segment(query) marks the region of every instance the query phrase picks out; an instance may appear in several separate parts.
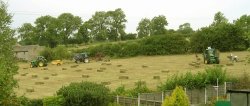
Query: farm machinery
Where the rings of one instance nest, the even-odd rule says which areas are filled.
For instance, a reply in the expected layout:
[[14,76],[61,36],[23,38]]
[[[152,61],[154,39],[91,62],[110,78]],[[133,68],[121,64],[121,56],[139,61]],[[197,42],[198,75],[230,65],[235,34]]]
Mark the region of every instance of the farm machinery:
[[207,64],[219,64],[220,63],[219,56],[219,51],[216,49],[209,47],[203,52],[204,63]]
[[43,67],[48,65],[46,64],[48,64],[46,59],[42,56],[37,56],[36,59],[32,60],[30,64],[30,66],[31,68],[36,67]]
[[76,63],[82,62],[86,63],[90,62],[89,61],[87,53],[78,53],[80,54],[76,54],[73,58],[73,59],[75,62]]

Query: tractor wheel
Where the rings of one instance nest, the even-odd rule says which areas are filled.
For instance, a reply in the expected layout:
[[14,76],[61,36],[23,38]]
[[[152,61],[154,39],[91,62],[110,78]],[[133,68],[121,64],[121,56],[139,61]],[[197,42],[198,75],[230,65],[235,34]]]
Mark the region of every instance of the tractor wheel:
[[40,62],[38,63],[39,67],[43,67],[44,65],[44,63],[42,62]]
[[62,64],[58,63],[57,62],[57,66],[60,66]]
[[34,65],[30,64],[30,68],[33,68],[33,66]]

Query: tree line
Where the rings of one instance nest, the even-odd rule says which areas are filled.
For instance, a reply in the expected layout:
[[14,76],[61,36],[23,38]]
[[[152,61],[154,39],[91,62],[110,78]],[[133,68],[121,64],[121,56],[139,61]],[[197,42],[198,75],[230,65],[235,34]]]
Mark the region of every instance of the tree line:
[[210,46],[217,48],[223,51],[240,50],[244,50],[249,47],[250,43],[250,15],[243,15],[238,19],[230,23],[223,13],[217,12],[214,16],[214,20],[209,26],[203,27],[195,31],[191,27],[190,23],[185,23],[179,26],[178,30],[170,29],[166,28],[168,24],[167,18],[163,15],[156,16],[151,19],[147,18],[143,18],[138,24],[136,29],[137,33],[126,33],[125,30],[126,27],[125,24],[127,21],[126,16],[122,9],[118,8],[113,11],[98,11],[88,20],[84,22],[79,16],[75,16],[70,13],[63,13],[57,17],[53,17],[48,15],[37,18],[34,24],[29,23],[25,23],[18,29],[19,41],[20,44],[25,45],[37,44],[53,48],[60,44],[76,44],[96,42],[129,40],[132,39],[144,38],[149,36],[178,34],[183,37],[184,36],[190,43],[190,49],[194,52],[200,52],[207,47]]

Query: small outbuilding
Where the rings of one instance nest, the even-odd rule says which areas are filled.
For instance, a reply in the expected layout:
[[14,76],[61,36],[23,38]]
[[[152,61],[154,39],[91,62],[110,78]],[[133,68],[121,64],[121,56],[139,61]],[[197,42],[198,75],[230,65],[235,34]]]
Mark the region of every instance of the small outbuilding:
[[37,56],[38,56],[41,51],[44,50],[45,47],[44,46],[34,45],[29,45],[23,46],[17,45],[13,47],[15,48],[14,49],[15,57],[20,60],[24,60],[29,61],[36,57]]

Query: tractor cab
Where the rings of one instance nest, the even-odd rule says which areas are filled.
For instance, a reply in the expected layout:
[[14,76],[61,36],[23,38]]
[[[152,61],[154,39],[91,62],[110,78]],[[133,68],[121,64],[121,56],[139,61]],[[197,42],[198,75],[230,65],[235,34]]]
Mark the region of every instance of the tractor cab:
[[85,53],[80,53],[75,55],[73,59],[75,62],[76,63],[82,62],[87,63],[89,62],[87,53],[83,52]]
[[204,59],[204,63],[207,64],[219,64],[219,54],[218,50],[210,47],[209,47],[204,51],[203,55]]

